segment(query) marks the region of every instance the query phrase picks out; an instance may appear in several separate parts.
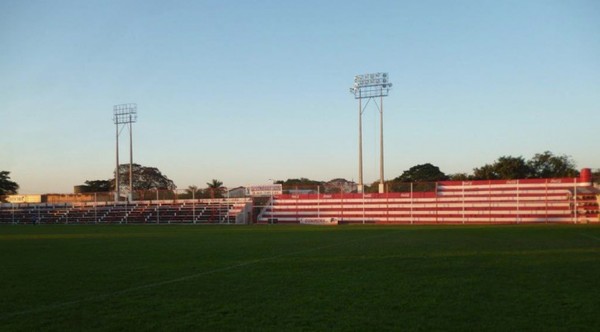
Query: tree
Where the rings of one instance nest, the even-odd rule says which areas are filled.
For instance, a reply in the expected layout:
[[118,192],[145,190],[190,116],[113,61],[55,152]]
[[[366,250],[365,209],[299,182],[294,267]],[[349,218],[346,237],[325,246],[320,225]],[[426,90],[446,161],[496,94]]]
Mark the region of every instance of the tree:
[[600,169],[594,169],[596,170],[592,171],[592,179],[593,183],[597,185],[600,184]]
[[4,195],[17,194],[19,187],[19,185],[15,182],[10,180],[9,171],[0,171],[0,195]]
[[216,179],[214,179],[210,182],[206,183],[208,187],[207,189],[210,193],[210,197],[213,198],[219,198],[223,197],[222,194],[223,190],[226,189],[222,186],[223,184],[224,183]]
[[275,181],[275,184],[281,184],[284,192],[288,192],[295,190],[307,190],[316,192],[321,190],[324,191],[325,182],[313,180],[306,178],[298,178],[300,179],[294,178],[296,179],[288,179],[284,181],[278,180],[280,181]]
[[302,178],[298,179],[288,179],[285,181],[277,181],[274,183],[281,184],[285,187],[295,187],[293,186],[302,187],[312,187],[316,188],[316,186],[320,186],[324,184],[322,181],[311,180],[307,178]]
[[549,151],[545,151],[544,153],[539,153],[526,163],[532,172],[532,177],[537,178],[550,178],[573,177],[577,177],[580,175],[572,158],[566,155],[558,156]]
[[468,173],[456,173],[448,176],[448,179],[454,181],[467,181],[472,179],[472,176],[467,174]]
[[[148,190],[152,189],[165,190],[175,190],[176,186],[172,180],[168,179],[168,177],[164,175],[156,167],[148,167],[137,164],[133,164],[132,170],[133,176],[133,186],[134,190]],[[128,188],[129,182],[129,164],[122,164],[119,168],[119,181],[122,187]],[[114,188],[114,180],[112,180],[113,185],[112,188]]]
[[364,184],[363,189],[364,193],[378,193],[379,191],[379,181],[376,181],[370,184]]
[[499,179],[499,177],[495,171],[494,166],[494,165],[487,164],[479,168],[475,168],[474,170],[473,179],[478,180],[486,180]]
[[351,192],[356,189],[356,185],[354,182],[341,178],[337,178],[329,181],[323,184],[324,188],[324,192],[329,194]]
[[491,165],[487,164],[479,168],[474,168],[474,179],[479,180],[510,179],[522,179],[531,177],[532,172],[530,168],[522,157],[503,156]]
[[194,185],[192,185],[185,189],[185,194],[183,194],[181,198],[196,198],[194,199],[202,198],[204,194],[203,190]]
[[113,183],[109,180],[86,180],[85,183],[84,188],[84,192],[107,192],[111,191],[111,186],[113,186]]
[[548,150],[544,152],[536,154],[531,160],[525,161],[522,157],[502,156],[492,164],[487,164],[479,168],[475,168],[473,178],[478,180],[499,179],[548,178],[573,177],[579,176],[575,163],[570,157],[565,155],[557,156]]
[[395,182],[431,182],[447,180],[448,178],[438,167],[429,163],[417,165],[410,168],[409,170],[405,171],[398,177],[393,180]]

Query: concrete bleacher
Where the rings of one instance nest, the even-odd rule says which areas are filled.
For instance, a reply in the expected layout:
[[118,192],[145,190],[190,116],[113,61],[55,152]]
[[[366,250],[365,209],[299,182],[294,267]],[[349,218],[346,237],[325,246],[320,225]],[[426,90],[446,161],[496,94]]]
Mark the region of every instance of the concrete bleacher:
[[377,194],[341,194],[277,195],[272,199],[258,216],[258,223],[299,223],[302,218],[334,218],[340,223],[387,223],[410,224],[455,224],[478,223],[579,223],[598,222],[598,193],[587,179],[573,178],[557,179],[490,180],[482,181],[444,181],[436,183],[433,191]]
[[44,203],[39,204],[23,203],[12,204],[8,203],[0,204],[0,223],[11,224],[90,224],[97,223],[112,224],[135,223],[160,224],[181,223],[196,224],[200,223],[233,224],[242,224],[250,222],[251,199],[237,199],[183,200],[120,202],[100,202],[52,204]]

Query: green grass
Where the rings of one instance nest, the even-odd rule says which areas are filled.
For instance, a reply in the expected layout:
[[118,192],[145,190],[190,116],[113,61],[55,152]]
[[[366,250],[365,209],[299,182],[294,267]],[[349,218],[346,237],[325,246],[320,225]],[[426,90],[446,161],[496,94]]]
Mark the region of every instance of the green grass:
[[524,226],[443,227],[339,226],[335,227],[289,226],[34,226],[0,226],[0,330],[270,330],[274,331],[305,330],[450,330],[547,331],[600,330],[600,226]]

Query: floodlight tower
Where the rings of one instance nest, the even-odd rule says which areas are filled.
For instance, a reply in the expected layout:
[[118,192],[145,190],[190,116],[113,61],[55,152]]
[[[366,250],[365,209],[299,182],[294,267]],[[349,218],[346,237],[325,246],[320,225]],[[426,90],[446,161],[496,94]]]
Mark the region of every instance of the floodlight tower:
[[[366,107],[371,100],[374,100],[380,114],[380,176],[379,193],[385,192],[384,177],[384,159],[383,136],[383,97],[387,97],[392,85],[389,81],[389,77],[388,73],[379,73],[356,75],[354,79],[354,85],[350,88],[350,92],[354,94],[355,98],[359,100],[359,174],[358,193],[364,192],[363,175],[362,139],[362,115],[363,113],[362,100],[367,98]],[[380,103],[377,105],[376,97],[380,97]]]
[[125,125],[129,124],[130,155],[129,180],[129,191],[128,200],[132,202],[133,186],[133,177],[132,173],[133,155],[132,132],[132,123],[137,122],[137,104],[133,103],[125,104],[116,105],[112,108],[114,113],[113,120],[116,127],[116,165],[115,186],[116,190],[115,197],[115,201],[118,201],[120,196],[120,186],[119,175],[120,171],[119,162],[119,138],[120,132]]

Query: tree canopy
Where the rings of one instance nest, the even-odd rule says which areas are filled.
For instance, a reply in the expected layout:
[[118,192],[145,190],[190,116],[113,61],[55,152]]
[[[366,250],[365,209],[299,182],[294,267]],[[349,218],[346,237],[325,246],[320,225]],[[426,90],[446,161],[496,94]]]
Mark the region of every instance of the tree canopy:
[[592,181],[596,184],[600,184],[600,169],[594,169],[596,170],[592,171]]
[[479,168],[475,168],[474,171],[473,178],[479,180],[511,179],[519,179],[531,177],[531,171],[527,163],[523,157],[502,156],[492,164],[487,164]]
[[9,174],[11,173],[8,171],[0,171],[0,195],[4,195],[17,194],[19,187],[19,185],[15,182],[11,180]]
[[[473,174],[459,173],[452,174],[448,176],[437,167],[429,163],[413,166],[391,181],[392,188],[398,187],[400,183],[413,182],[433,182],[447,180],[455,180],[459,181],[474,180],[522,179],[529,178],[548,178],[579,177],[579,172],[576,168],[576,164],[570,156],[564,155],[555,155],[549,151],[535,154],[529,161],[522,157],[502,156],[492,163],[473,169]],[[597,170],[593,179],[600,177]]]
[[[137,164],[133,164],[132,170],[133,176],[133,186],[134,190],[148,190],[152,189],[165,190],[174,190],[176,187],[172,180],[171,180],[164,175],[155,167],[148,167]],[[84,192],[106,192],[115,190],[115,177],[107,180],[85,180]],[[122,189],[128,188],[129,182],[129,164],[121,164],[119,168],[119,173],[120,177],[119,181]]]
[[185,193],[182,198],[203,198],[204,194],[204,191],[196,186],[197,185],[190,185],[186,190],[185,188]]
[[533,158],[527,161],[522,157],[503,156],[491,164],[487,164],[479,168],[474,169],[473,179],[479,180],[496,179],[512,179],[535,178],[550,178],[573,177],[579,176],[575,163],[570,157],[565,155],[557,156],[548,150],[542,153],[535,154]]
[[466,173],[455,173],[448,176],[448,179],[454,181],[464,181],[471,180],[472,178],[472,176]]
[[312,180],[307,178],[296,178],[292,179],[288,179],[284,181],[279,180],[274,183],[281,184],[285,187],[314,187],[318,186],[323,185],[323,182],[321,181]]
[[112,180],[86,180],[85,183],[84,188],[84,192],[107,192],[111,191],[111,187],[113,186],[113,182],[110,181]]
[[405,171],[398,177],[392,181],[399,182],[431,182],[447,180],[448,178],[438,167],[428,163],[412,166],[410,169]]
[[[173,181],[169,179],[166,175],[163,175],[159,169],[154,167],[148,167],[137,164],[132,164],[133,182],[133,186],[134,190],[148,190],[152,189],[167,190],[175,190],[176,186]],[[120,182],[122,186],[127,186],[129,182],[129,164],[122,164],[119,168]]]
[[556,177],[554,178],[567,177],[575,177],[579,176],[579,172],[576,168],[576,165],[572,158],[566,155],[558,156],[549,151],[544,151],[546,152],[536,154],[532,159],[527,162],[531,172],[531,177],[536,178],[549,178]]
[[212,198],[219,198],[223,197],[223,192],[225,188],[223,186],[223,182],[219,180],[215,179],[212,179],[212,181],[207,183],[207,190],[210,194],[211,199]]

